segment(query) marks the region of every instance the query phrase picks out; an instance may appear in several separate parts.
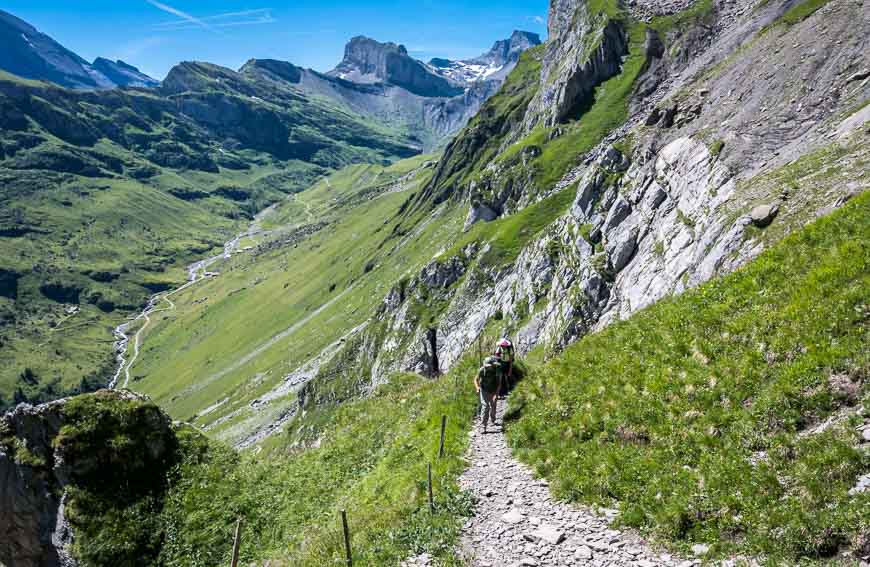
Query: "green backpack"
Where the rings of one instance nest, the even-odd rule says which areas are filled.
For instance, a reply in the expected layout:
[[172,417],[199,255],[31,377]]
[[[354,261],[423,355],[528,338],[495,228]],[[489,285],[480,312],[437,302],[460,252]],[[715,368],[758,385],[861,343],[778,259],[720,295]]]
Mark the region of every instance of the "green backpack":
[[480,382],[482,390],[489,392],[494,392],[499,388],[502,369],[498,360],[493,361],[488,358],[484,365],[479,372]]

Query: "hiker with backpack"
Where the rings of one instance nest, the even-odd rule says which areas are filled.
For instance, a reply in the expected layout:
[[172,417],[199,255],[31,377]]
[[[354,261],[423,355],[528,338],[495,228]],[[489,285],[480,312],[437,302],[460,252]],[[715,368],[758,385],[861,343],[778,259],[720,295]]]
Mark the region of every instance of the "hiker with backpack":
[[476,375],[474,381],[476,389],[480,397],[482,407],[484,412],[482,417],[483,431],[485,434],[490,420],[495,427],[496,423],[497,402],[503,379],[502,374],[502,364],[499,358],[495,356],[491,356],[486,359]]
[[503,386],[499,393],[505,398],[513,386],[514,347],[512,342],[506,338],[502,338],[497,344],[495,354],[501,361],[503,380]]

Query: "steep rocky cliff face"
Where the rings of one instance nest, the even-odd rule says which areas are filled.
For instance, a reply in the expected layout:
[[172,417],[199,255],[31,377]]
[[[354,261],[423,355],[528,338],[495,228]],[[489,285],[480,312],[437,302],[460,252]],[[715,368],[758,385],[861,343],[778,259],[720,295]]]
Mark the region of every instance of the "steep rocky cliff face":
[[[549,20],[551,41],[537,58],[535,86],[518,90],[521,110],[503,110],[498,96],[448,149],[431,183],[415,200],[435,215],[452,201],[467,206],[470,247],[447,253],[387,295],[382,310],[383,326],[368,331],[384,335],[371,379],[377,383],[399,368],[429,373],[435,354],[442,370],[449,368],[486,329],[513,336],[524,354],[539,346],[551,352],[636,311],[734,269],[789,232],[870,188],[868,176],[868,11],[863,4],[835,0],[795,16],[795,2],[719,2],[651,7],[642,2],[631,12],[592,11],[585,1],[552,2]],[[555,183],[543,183],[531,172],[550,149],[596,118],[596,105],[632,67],[637,71],[626,104],[626,120],[589,149],[579,152]],[[502,229],[478,229],[476,222],[509,227],[515,217],[529,228],[512,234],[522,249],[507,261],[497,239],[482,236]],[[568,191],[571,205],[542,226],[526,224]],[[431,334],[438,335],[436,354],[429,346]],[[464,163],[453,155],[471,156]]]
[[628,43],[625,26],[605,12],[594,12],[583,2],[568,9],[564,6],[553,5],[549,11],[550,36],[542,62],[540,91],[529,107],[526,118],[526,126],[529,131],[540,123],[549,127],[568,120],[580,118],[589,107],[595,87],[621,72],[624,56],[628,55]]

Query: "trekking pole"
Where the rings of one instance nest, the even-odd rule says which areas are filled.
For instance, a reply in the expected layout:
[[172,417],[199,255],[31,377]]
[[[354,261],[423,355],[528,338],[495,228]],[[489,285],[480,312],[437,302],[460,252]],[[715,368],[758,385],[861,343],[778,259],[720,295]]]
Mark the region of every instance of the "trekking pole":
[[240,516],[237,521],[235,532],[232,556],[231,567],[237,567],[239,560],[241,539],[242,527],[242,520]]
[[440,436],[439,455],[439,459],[443,458],[444,454],[445,442],[445,437],[447,417],[446,415],[442,415],[441,424]]
[[432,477],[432,467],[431,463],[428,463],[428,494],[430,510],[430,513],[434,514],[435,510],[433,494]]
[[347,567],[352,567],[353,563],[352,558],[349,529],[348,527],[346,511],[342,509],[340,512],[342,523],[346,556],[346,563]]

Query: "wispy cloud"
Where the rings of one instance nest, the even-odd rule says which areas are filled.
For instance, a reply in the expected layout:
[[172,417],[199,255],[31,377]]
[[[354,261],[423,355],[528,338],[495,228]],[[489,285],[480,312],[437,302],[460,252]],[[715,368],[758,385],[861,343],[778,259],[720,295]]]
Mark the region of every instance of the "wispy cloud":
[[545,17],[538,15],[534,15],[536,16],[528,16],[526,17],[526,21],[536,24],[541,25],[546,25],[547,21]]
[[135,59],[144,53],[165,43],[167,38],[159,36],[151,36],[143,38],[129,41],[123,44],[112,54],[112,58],[127,61]]
[[205,29],[214,29],[204,21],[178,9],[156,0],[145,0],[151,5],[161,10],[177,17],[181,19],[182,23],[189,25],[191,24],[197,27]]
[[[272,15],[271,9],[263,8],[241,11],[220,13],[215,15],[198,18],[187,17],[178,15],[180,19],[160,23],[153,26],[154,29],[165,31],[179,31],[200,28],[214,29],[256,25],[269,24],[277,21]],[[155,0],[146,0],[150,3],[156,4]]]

